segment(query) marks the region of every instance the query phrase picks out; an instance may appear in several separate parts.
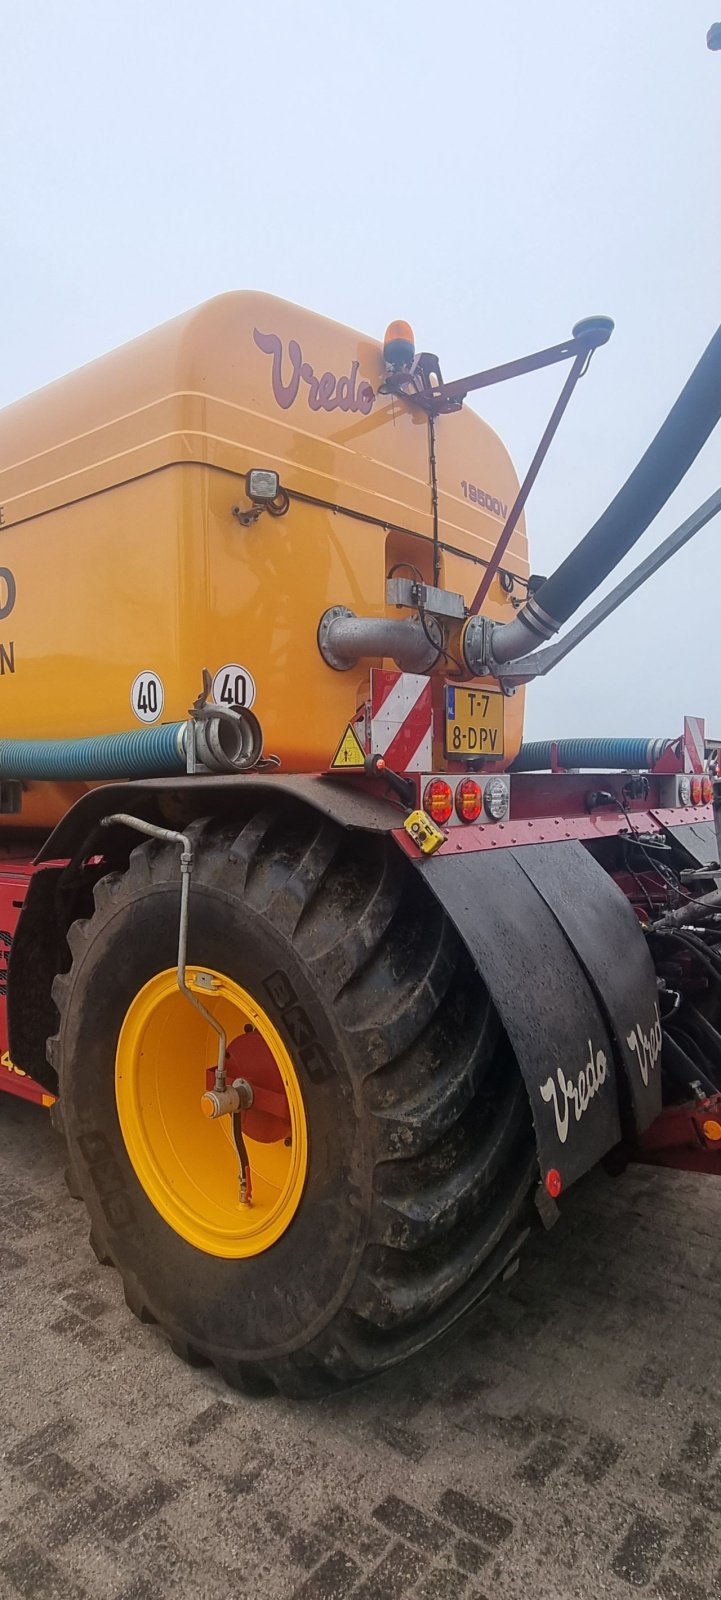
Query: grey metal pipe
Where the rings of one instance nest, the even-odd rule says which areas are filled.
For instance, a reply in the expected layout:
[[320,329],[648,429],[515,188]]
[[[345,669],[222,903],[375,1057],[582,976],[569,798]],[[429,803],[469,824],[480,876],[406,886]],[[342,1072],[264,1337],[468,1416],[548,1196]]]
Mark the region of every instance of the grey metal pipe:
[[320,621],[318,632],[318,644],[320,652],[327,664],[337,671],[349,670],[361,660],[370,657],[391,658],[402,671],[428,672],[437,661],[443,644],[442,629],[435,618],[427,618],[427,626],[432,642],[419,620],[409,619],[358,617],[346,607],[336,606],[326,611]]

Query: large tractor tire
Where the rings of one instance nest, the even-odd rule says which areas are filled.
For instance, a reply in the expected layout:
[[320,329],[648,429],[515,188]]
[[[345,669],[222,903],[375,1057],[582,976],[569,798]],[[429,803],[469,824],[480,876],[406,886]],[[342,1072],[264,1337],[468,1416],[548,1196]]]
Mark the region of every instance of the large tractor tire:
[[192,1362],[212,1362],[233,1385],[305,1395],[365,1378],[420,1350],[475,1307],[514,1258],[529,1228],[537,1172],[529,1106],[518,1068],[479,974],[443,911],[391,839],[343,831],[305,808],[272,803],[239,825],[193,824],[196,858],[190,904],[188,979],[226,1027],[234,1070],[271,1094],[245,1114],[240,1127],[252,1176],[252,1203],[241,1204],[233,1118],[204,1119],[200,1105],[217,1052],[217,1034],[178,991],[179,851],[151,841],[133,850],[126,873],[111,873],[95,885],[95,913],[69,930],[72,965],[53,985],[61,1023],[48,1055],[59,1074],[62,1117],[73,1176],[89,1210],[95,1251],[122,1273],[128,1305],[142,1320],[157,1321],[176,1351]]

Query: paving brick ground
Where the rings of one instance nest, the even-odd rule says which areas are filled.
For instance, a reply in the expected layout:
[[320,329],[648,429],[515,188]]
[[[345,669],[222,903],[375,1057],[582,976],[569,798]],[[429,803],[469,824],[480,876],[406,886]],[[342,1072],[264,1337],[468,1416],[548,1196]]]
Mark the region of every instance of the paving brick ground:
[[721,1396],[717,1379],[721,1309],[721,1184],[635,1168],[619,1181],[595,1173],[570,1196],[561,1223],[533,1243],[517,1278],[454,1347],[350,1395],[318,1404],[243,1400],[208,1372],[182,1367],[152,1328],[140,1327],[126,1310],[115,1274],[98,1267],[88,1251],[84,1210],[65,1193],[59,1146],[46,1115],[0,1096],[2,1220],[0,1228],[0,1597],[4,1600],[163,1600],[164,1596],[201,1600],[456,1600],[630,1600],[713,1600],[721,1595]]

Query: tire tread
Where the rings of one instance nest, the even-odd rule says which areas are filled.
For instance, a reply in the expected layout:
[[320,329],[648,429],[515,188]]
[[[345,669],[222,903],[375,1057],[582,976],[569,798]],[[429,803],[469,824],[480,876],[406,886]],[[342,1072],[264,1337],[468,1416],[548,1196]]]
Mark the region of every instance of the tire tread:
[[[256,1392],[272,1386],[289,1395],[314,1394],[363,1378],[415,1352],[482,1302],[495,1278],[509,1266],[528,1231],[536,1166],[528,1102],[519,1072],[479,974],[444,911],[390,839],[344,833],[331,821],[281,799],[251,813],[240,830],[206,821],[193,825],[199,879],[224,893],[247,899],[292,944],[327,1008],[332,1007],[348,1041],[375,1150],[369,1235],[359,1272],[342,1308],[306,1350],[257,1364],[184,1338],[179,1329],[166,1326],[135,1283],[125,1282],[126,1301],[140,1320],[156,1320],[175,1350],[191,1363],[213,1364],[229,1383]],[[53,983],[53,998],[60,1014],[60,1032],[48,1045],[49,1059],[62,1070],[63,1019],[72,989],[73,968],[119,907],[167,881],[178,865],[168,850],[150,841],[133,849],[126,874],[110,873],[95,885],[95,915],[68,931],[73,967]],[[92,1243],[99,1260],[112,1261],[110,1248],[96,1231]]]

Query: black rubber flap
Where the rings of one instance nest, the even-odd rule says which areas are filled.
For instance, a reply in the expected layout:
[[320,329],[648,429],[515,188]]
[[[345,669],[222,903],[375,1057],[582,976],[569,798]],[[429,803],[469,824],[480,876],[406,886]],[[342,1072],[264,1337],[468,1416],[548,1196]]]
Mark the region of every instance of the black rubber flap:
[[633,1128],[641,1133],[661,1112],[660,1029],[655,972],[642,929],[626,896],[578,840],[560,843],[532,845],[511,852],[560,924],[590,980],[612,1034],[629,1093],[621,1106],[629,1105]]
[[719,862],[719,852],[715,829],[712,823],[707,821],[673,825],[663,824],[664,831],[669,838],[687,854],[690,862],[700,867],[710,867],[717,866]]
[[494,852],[422,858],[415,862],[471,953],[495,1003],[514,1050],[529,1093],[542,1172],[558,1169],[565,1187],[590,1168],[620,1140],[621,1132],[615,1067],[610,1036],[594,992],[559,923],[510,849]]

